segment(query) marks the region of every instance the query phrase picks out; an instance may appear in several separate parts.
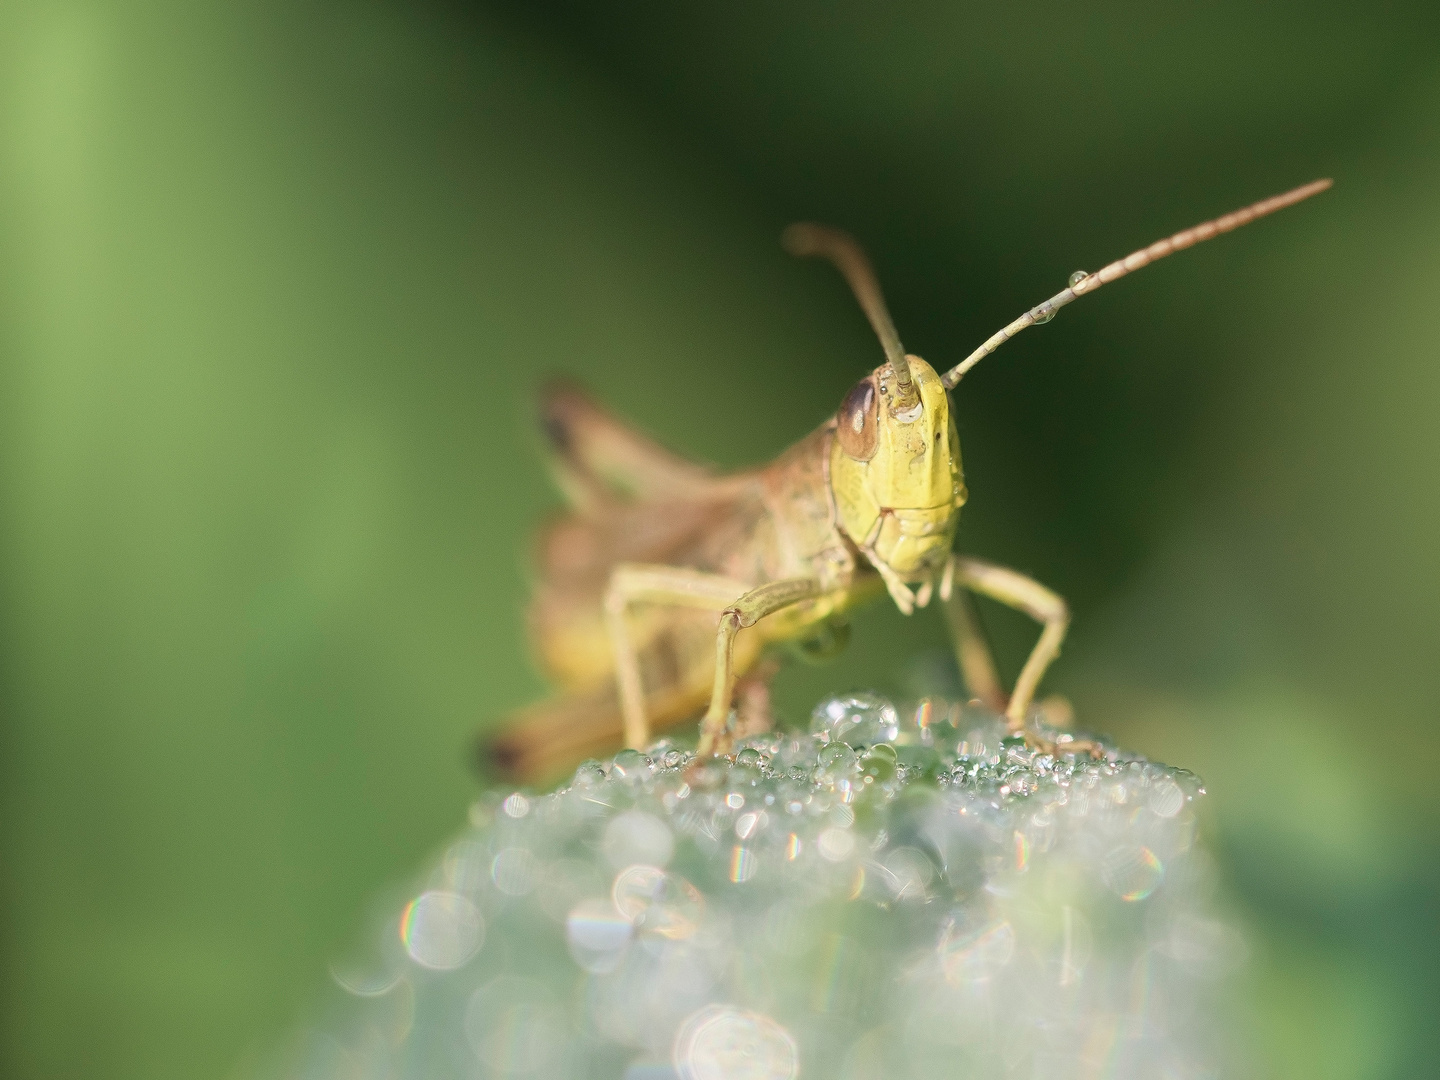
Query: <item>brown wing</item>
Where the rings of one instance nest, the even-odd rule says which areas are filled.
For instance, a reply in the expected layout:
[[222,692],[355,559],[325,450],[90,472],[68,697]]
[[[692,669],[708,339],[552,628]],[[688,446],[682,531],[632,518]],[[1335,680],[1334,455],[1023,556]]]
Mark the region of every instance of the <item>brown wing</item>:
[[[542,396],[542,421],[559,483],[574,510],[551,521],[537,536],[535,589],[528,613],[530,636],[541,666],[561,689],[561,695],[511,714],[498,734],[481,741],[482,761],[510,776],[533,779],[553,773],[559,765],[619,744],[622,728],[612,652],[602,613],[602,597],[617,563],[652,563],[708,570],[745,582],[765,580],[774,558],[762,483],[757,473],[722,477],[684,460],[621,423],[572,385],[556,382]],[[708,699],[713,675],[716,614],[691,609],[643,606],[631,613],[630,628],[646,692],[646,712],[656,731],[695,716]],[[761,641],[746,637],[737,643],[736,670],[748,672],[759,656]]]
[[541,426],[552,451],[552,463],[558,484],[578,513],[588,514],[619,499],[654,500],[695,499],[715,478],[710,470],[685,460],[627,425],[596,404],[587,394],[572,383],[555,380],[542,391],[540,405]]

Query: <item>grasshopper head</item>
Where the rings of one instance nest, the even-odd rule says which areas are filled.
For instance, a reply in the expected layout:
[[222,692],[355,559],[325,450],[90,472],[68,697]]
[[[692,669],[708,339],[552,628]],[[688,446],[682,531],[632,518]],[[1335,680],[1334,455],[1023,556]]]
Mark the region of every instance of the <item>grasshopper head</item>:
[[[881,575],[894,600],[906,613],[928,601],[934,583],[949,555],[965,491],[961,473],[958,437],[949,409],[946,386],[927,362],[905,353],[868,260],[852,237],[836,229],[800,222],[787,228],[781,240],[791,254],[827,256],[842,271],[877,335],[887,360],[852,389],[837,412],[829,457],[830,479],[840,525]],[[909,590],[910,583],[921,585],[918,595]]]
[[945,388],[936,372],[922,359],[907,355],[908,377],[897,374],[889,363],[881,365],[849,391],[837,413],[829,463],[831,482],[841,526],[889,581],[920,583],[934,580],[949,555],[961,506],[966,500],[958,438]]

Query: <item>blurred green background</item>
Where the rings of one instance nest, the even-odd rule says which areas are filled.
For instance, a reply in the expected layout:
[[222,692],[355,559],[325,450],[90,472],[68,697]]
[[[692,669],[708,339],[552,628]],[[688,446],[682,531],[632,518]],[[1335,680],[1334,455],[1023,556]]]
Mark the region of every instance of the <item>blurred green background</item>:
[[[5,1077],[238,1077],[306,1018],[331,958],[365,929],[370,901],[459,825],[476,786],[466,756],[475,727],[543,692],[520,632],[529,530],[554,505],[531,430],[532,390],[546,372],[574,372],[617,410],[698,458],[729,466],[764,461],[821,420],[879,351],[835,273],[780,253],[779,227],[800,216],[843,224],[871,248],[907,346],[941,366],[1086,269],[1171,231],[1324,174],[1334,191],[1089,298],[980,366],[956,397],[971,494],[961,546],[1032,572],[1073,600],[1074,636],[1049,685],[1074,699],[1082,723],[1206,776],[1229,913],[1247,930],[1252,962],[1235,1000],[1258,1077],[1361,1078],[1433,1076],[1432,1026],[1440,1004],[1440,797],[1432,778],[1440,734],[1440,9],[1432,3],[965,5],[926,0],[692,4],[567,2],[9,2],[0,8],[0,1066]],[[779,700],[793,718],[821,693],[861,684],[902,691],[944,646],[934,612],[908,621],[882,606],[861,620],[843,666],[785,672]],[[986,610],[1012,671],[1034,631]]]

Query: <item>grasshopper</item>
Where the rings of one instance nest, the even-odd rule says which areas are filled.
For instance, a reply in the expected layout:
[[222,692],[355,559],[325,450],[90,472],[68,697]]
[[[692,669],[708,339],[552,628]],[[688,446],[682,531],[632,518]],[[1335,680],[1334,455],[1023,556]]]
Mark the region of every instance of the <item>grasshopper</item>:
[[[657,729],[704,712],[697,750],[699,757],[725,752],[735,736],[768,726],[767,684],[776,669],[771,647],[788,642],[809,655],[829,655],[844,645],[851,610],[886,593],[905,615],[937,598],[944,602],[961,670],[971,695],[1005,715],[1011,728],[1042,747],[1046,741],[1026,727],[1040,679],[1059,652],[1071,616],[1062,597],[1025,574],[951,551],[966,490],[948,394],[974,365],[1024,328],[1047,322],[1066,304],[1150,263],[1328,189],[1330,180],[1319,180],[1156,242],[1093,273],[1074,273],[1066,289],[1021,315],[943,375],[902,347],[871,266],[855,240],[839,230],[805,223],[789,226],[781,240],[790,254],[829,258],[845,277],[881,343],[885,360],[850,389],[835,415],[768,465],[725,476],[684,460],[613,418],[572,385],[554,384],[542,396],[542,421],[557,481],[571,509],[539,536],[538,581],[529,613],[530,633],[542,667],[563,688],[560,696],[520,711],[487,747],[489,759],[513,777],[536,778],[622,737],[627,746],[643,750]],[[966,593],[981,594],[1032,616],[1043,628],[1009,693],[1004,690]]]

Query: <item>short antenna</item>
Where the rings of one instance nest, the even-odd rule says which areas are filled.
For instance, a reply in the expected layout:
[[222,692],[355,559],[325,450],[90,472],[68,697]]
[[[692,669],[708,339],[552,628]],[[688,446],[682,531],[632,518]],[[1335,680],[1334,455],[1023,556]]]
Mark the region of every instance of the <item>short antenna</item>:
[[1025,328],[1050,321],[1059,309],[1078,298],[1170,254],[1245,225],[1259,218],[1295,204],[1331,187],[1332,179],[1318,180],[1160,240],[1090,274],[1082,273],[1073,274],[1068,288],[1019,317],[992,336],[958,365],[941,377],[946,389],[952,389],[975,364]]
[[808,222],[789,225],[782,233],[781,244],[789,254],[799,257],[822,256],[832,261],[845,277],[877,336],[896,380],[896,405],[902,409],[911,408],[919,400],[905,354],[871,265],[857,241],[843,230]]

